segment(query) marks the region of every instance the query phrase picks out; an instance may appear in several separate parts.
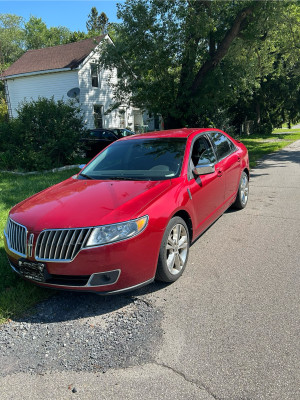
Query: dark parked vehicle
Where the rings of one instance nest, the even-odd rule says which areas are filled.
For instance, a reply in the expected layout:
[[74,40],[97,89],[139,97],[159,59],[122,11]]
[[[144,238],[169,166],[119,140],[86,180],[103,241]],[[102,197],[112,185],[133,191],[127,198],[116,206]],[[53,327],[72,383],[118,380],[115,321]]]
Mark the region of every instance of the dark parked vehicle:
[[85,149],[87,157],[93,157],[109,145],[121,137],[116,134],[111,130],[103,128],[98,128],[89,130],[87,135],[80,140],[85,144],[86,149]]
[[120,138],[121,138],[133,135],[136,133],[126,128],[110,128],[110,130],[111,130]]

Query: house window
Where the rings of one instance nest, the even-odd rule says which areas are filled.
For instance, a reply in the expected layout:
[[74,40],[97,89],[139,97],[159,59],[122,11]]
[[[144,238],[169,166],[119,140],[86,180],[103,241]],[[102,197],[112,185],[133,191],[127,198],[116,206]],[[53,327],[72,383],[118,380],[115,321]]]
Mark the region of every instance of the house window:
[[125,128],[125,110],[119,110],[119,114],[120,128]]
[[92,87],[100,87],[99,70],[99,66],[96,64],[91,64],[91,71]]
[[95,128],[103,128],[103,106],[101,105],[94,105],[94,120]]

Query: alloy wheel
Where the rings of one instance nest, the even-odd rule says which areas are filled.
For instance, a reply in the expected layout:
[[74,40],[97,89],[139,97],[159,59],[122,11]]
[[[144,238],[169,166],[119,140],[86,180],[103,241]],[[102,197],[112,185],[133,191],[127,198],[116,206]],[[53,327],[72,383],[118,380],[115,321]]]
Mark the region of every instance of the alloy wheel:
[[188,237],[187,232],[184,226],[180,224],[176,224],[171,230],[167,240],[166,251],[166,259],[167,265],[169,272],[173,275],[180,273],[184,266],[187,258],[188,250]]
[[242,178],[240,189],[241,201],[244,206],[247,203],[248,199],[249,187],[249,183],[247,175],[245,174]]

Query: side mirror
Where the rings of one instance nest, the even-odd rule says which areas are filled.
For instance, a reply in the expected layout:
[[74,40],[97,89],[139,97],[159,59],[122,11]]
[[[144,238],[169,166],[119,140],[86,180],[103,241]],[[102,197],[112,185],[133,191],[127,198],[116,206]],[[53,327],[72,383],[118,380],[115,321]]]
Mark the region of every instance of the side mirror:
[[80,169],[80,170],[84,168],[86,164],[82,164],[77,167]]
[[215,165],[213,164],[208,164],[202,165],[198,164],[193,170],[193,172],[196,176],[203,175],[211,174],[215,172]]

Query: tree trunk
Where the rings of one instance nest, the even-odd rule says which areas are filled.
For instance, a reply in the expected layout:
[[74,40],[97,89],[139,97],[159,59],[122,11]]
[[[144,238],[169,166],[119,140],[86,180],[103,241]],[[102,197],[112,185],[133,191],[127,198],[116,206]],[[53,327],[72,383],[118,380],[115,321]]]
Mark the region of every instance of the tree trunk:
[[253,7],[246,7],[238,13],[231,27],[212,56],[204,63],[197,73],[192,84],[190,88],[191,93],[194,95],[196,94],[204,79],[206,75],[216,67],[224,57],[227,53],[232,42],[247,25],[247,19],[253,12]]
[[260,125],[261,121],[261,109],[259,101],[257,101],[256,106],[257,121],[256,121],[258,126]]

